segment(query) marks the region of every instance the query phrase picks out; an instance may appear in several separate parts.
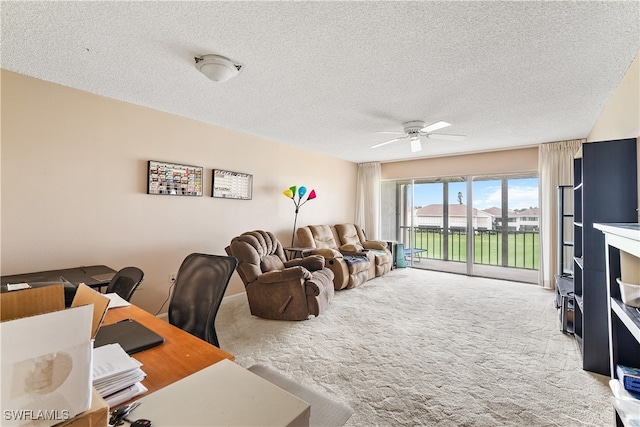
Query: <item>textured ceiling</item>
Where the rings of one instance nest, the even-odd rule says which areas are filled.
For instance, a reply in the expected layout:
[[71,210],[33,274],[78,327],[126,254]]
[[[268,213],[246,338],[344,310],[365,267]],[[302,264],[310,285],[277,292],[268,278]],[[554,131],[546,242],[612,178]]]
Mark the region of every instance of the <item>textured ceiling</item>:
[[[587,136],[640,47],[640,1],[566,2],[458,2],[281,2],[106,2],[34,2],[2,1],[0,11],[2,16],[1,67],[7,70],[319,152],[354,162],[385,161],[502,149]],[[429,124],[443,119],[453,125],[438,132],[468,135],[463,143],[429,139],[420,153],[411,153],[408,141],[399,141],[373,150],[368,147],[390,138],[376,131],[401,131],[403,121],[422,120]],[[206,53],[223,54],[244,65],[238,76],[224,83],[211,82],[194,68],[194,57]]]

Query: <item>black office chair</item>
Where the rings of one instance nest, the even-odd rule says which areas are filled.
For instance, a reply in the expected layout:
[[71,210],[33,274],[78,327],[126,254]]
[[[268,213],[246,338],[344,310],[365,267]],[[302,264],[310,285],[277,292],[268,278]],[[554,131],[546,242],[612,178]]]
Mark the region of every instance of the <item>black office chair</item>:
[[118,271],[111,280],[106,289],[106,293],[115,293],[127,301],[130,301],[133,294],[136,289],[143,280],[144,274],[142,270],[136,267],[125,267]]
[[193,335],[218,347],[219,343],[215,329],[215,319],[230,279],[237,265],[237,259],[233,257],[196,253],[192,253],[185,258],[178,271],[168,313],[169,323],[180,328]]

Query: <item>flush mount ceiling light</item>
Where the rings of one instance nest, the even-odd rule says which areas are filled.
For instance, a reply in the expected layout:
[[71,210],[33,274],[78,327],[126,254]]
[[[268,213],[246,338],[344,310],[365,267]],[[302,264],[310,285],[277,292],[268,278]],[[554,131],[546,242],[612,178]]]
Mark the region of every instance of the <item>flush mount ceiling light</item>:
[[211,54],[207,54],[199,57],[195,57],[195,64],[196,68],[211,80],[221,82],[225,81],[237,75],[243,65],[237,64],[227,58],[219,55]]

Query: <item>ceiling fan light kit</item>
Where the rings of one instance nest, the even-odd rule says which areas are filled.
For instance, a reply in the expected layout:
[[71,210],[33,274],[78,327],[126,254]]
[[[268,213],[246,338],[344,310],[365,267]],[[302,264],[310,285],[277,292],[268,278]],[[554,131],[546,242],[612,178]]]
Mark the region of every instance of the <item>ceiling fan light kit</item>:
[[235,63],[228,58],[219,55],[211,54],[207,54],[194,58],[196,68],[212,81],[223,82],[228,80],[238,74],[242,66],[242,65]]
[[413,136],[410,138],[411,150],[413,152],[417,152],[422,150],[421,142],[418,136]]
[[377,148],[399,140],[410,139],[411,152],[417,152],[422,150],[420,137],[457,141],[467,138],[463,135],[455,135],[435,134],[431,132],[450,126],[450,123],[443,121],[439,121],[425,127],[425,121],[414,120],[403,123],[403,127],[404,133],[392,132],[378,132],[381,133],[387,133],[399,135],[403,135],[392,139],[372,146],[369,148]]

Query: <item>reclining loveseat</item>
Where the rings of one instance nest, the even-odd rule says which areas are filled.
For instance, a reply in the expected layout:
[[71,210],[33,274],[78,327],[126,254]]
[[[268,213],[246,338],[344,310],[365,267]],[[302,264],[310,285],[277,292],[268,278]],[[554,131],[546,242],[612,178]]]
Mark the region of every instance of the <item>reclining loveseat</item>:
[[321,225],[313,225],[297,228],[296,233],[299,246],[313,248],[306,254],[313,255],[322,255],[325,259],[325,265],[334,272],[334,288],[337,290],[353,288],[360,285],[370,279],[385,274],[391,270],[393,259],[385,241],[367,240],[361,228],[354,224],[340,224],[335,226]]

